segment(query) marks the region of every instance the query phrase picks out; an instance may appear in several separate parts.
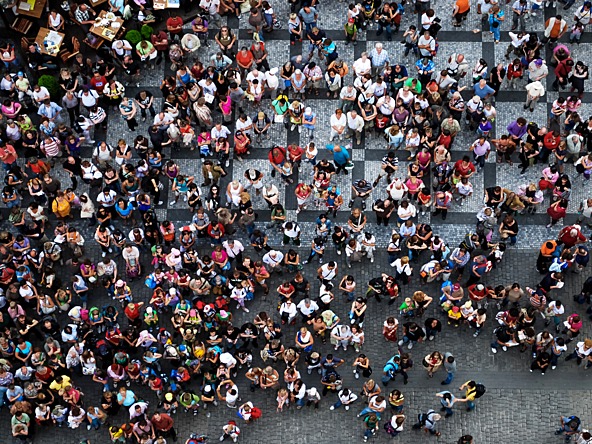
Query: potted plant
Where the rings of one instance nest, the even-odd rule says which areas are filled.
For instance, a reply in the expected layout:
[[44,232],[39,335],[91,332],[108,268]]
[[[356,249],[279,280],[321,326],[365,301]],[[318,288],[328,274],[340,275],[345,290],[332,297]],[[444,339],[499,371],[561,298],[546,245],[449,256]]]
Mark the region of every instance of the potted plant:
[[42,75],[38,81],[39,86],[44,86],[48,91],[51,97],[55,100],[60,94],[60,89],[59,84],[57,80],[54,76],[50,75]]
[[141,41],[142,41],[142,35],[139,31],[135,30],[131,30],[126,33],[125,38],[131,45],[135,48],[137,44]]
[[142,37],[142,39],[146,40],[150,40],[154,30],[153,29],[151,26],[145,24],[141,26],[140,33]]

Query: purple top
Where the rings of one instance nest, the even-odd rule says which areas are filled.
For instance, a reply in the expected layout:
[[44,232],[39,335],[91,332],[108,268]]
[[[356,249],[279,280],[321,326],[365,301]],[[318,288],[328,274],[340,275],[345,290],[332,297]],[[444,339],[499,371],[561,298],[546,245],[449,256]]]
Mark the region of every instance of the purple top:
[[510,135],[517,138],[521,138],[526,134],[527,130],[526,125],[522,126],[518,125],[517,121],[514,121],[508,125],[507,129]]

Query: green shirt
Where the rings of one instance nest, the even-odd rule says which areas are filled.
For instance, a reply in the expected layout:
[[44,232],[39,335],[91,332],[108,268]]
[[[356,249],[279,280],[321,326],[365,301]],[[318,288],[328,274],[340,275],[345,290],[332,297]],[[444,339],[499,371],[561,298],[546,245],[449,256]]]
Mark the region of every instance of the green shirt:
[[356,34],[357,30],[357,27],[354,22],[354,24],[347,23],[344,25],[345,33],[346,31],[347,35],[352,36]]

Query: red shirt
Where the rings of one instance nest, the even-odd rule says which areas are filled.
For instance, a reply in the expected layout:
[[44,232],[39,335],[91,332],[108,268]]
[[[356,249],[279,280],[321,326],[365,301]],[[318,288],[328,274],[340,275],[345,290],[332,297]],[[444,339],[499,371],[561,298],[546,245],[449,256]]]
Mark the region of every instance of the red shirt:
[[551,131],[544,136],[543,143],[544,147],[550,150],[554,150],[558,147],[561,140],[560,136],[555,136]]
[[125,310],[124,308],[124,313],[130,320],[134,320],[138,318],[140,315],[140,310],[137,308],[133,309],[135,310],[130,310],[128,306],[126,306]]
[[286,149],[278,146],[271,149],[268,155],[268,158],[271,163],[277,165],[282,165],[284,162],[286,158]]
[[288,147],[289,157],[292,163],[293,162],[297,161],[302,159],[304,151],[300,146],[294,145],[289,145]]
[[462,176],[466,176],[470,174],[471,172],[475,172],[476,170],[474,165],[470,162],[468,162],[466,166],[463,163],[462,159],[457,161],[454,165],[454,169],[458,171],[461,175]]
[[7,143],[4,148],[0,148],[0,160],[2,160],[2,162],[6,164],[11,165],[17,160],[18,156],[13,146],[12,145]]
[[102,94],[104,89],[107,84],[107,80],[106,77],[102,76],[98,77],[93,76],[91,80],[90,79],[90,84],[91,86],[97,93]]
[[175,17],[171,17],[167,20],[166,24],[167,28],[168,31],[174,34],[180,33],[182,30],[183,23],[183,19],[181,17],[177,16]]
[[247,67],[251,65],[254,59],[254,57],[251,51],[247,50],[245,55],[243,51],[239,51],[235,58],[239,66],[245,66]]
[[[560,234],[559,240],[564,243],[565,247],[570,248],[574,246],[578,242],[585,242],[586,238],[581,232],[581,231],[571,226],[563,228]],[[574,237],[571,236],[570,231],[573,229],[577,231],[577,235]]]

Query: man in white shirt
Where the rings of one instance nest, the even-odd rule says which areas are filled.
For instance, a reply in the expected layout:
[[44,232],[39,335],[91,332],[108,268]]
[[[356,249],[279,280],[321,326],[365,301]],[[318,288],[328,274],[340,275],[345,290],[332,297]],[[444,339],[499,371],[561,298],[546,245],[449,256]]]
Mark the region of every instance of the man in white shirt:
[[84,85],[81,91],[77,94],[83,106],[89,110],[94,107],[98,103],[99,97],[98,93],[94,89],[90,89]]
[[200,7],[207,11],[211,18],[215,23],[216,27],[220,28],[222,25],[222,21],[221,17],[219,13],[220,1],[218,0],[201,0],[199,4]]
[[378,100],[376,106],[377,108],[383,115],[388,117],[392,115],[396,106],[396,102],[388,93],[384,93],[386,94]]
[[231,262],[236,259],[237,263],[242,263],[242,253],[244,250],[244,246],[239,240],[230,239],[223,242],[222,245],[226,252]]
[[300,244],[300,236],[301,230],[297,222],[287,221],[289,222],[284,222],[282,226],[283,230],[283,245],[287,245],[291,242],[298,247]]
[[337,324],[331,331],[331,343],[334,344],[334,349],[337,350],[341,345],[344,351],[347,351],[347,347],[352,336],[351,328],[346,324]]
[[319,308],[318,304],[314,301],[308,298],[306,298],[298,303],[297,307],[301,314],[303,318],[303,323],[307,322],[313,319],[314,314]]
[[278,72],[278,68],[273,68],[270,70],[265,72],[265,90],[271,94],[271,98],[272,102],[277,96],[277,91],[279,84],[279,79],[277,76]]
[[435,51],[436,47],[436,42],[434,38],[430,35],[429,31],[425,30],[423,34],[418,40],[418,48],[422,57],[426,57],[432,60],[433,56],[432,51]]
[[343,136],[347,125],[347,118],[346,116],[339,107],[331,117],[330,120],[331,131],[330,132],[330,141],[333,141],[335,137],[339,136],[339,140],[343,140]]
[[50,95],[46,87],[37,85],[35,85],[34,88],[33,93],[33,97],[35,101],[36,104],[39,105],[43,103],[46,99],[50,99]]
[[327,287],[330,283],[332,287],[331,281],[337,276],[338,270],[337,264],[333,261],[324,264],[317,269],[317,273],[322,283]]
[[153,125],[158,127],[159,129],[163,131],[167,129],[170,124],[174,122],[174,119],[171,114],[163,111],[160,111],[154,118]]
[[508,34],[511,39],[511,41],[506,51],[505,56],[506,59],[509,59],[512,52],[515,52],[516,55],[518,55],[518,51],[524,43],[530,39],[530,35],[522,31],[517,33],[509,32]]
[[362,117],[354,110],[353,110],[349,112],[348,111],[347,115],[348,135],[347,133],[346,138],[351,138],[353,133],[355,135],[357,145],[361,144],[361,139],[362,133],[364,126],[364,121]]
[[527,84],[525,88],[527,93],[526,100],[524,106],[523,105],[524,110],[528,109],[533,112],[539,99],[545,94],[545,90],[543,84],[538,80],[531,83]]
[[263,256],[262,261],[266,266],[270,273],[274,271],[278,273],[282,273],[282,268],[281,268],[284,255],[283,253],[277,250],[271,250]]
[[127,40],[121,39],[119,40],[115,40],[112,45],[112,53],[116,61],[121,61],[126,56],[131,56],[133,51],[131,44]]
[[273,184],[268,184],[263,188],[262,195],[263,197],[267,203],[270,208],[274,205],[276,205],[279,201],[279,191],[277,187]]
[[117,192],[113,190],[106,186],[103,191],[104,192],[99,193],[96,199],[99,204],[113,213],[114,213],[114,208],[116,201],[117,196]]
[[279,313],[281,317],[281,323],[285,325],[287,323],[294,324],[297,313],[296,305],[290,300],[286,300],[285,302],[281,304],[280,308]]
[[340,94],[340,98],[339,107],[343,112],[347,112],[355,107],[354,106],[358,93],[352,84],[345,86],[341,89]]
[[236,121],[235,128],[236,131],[242,131],[242,132],[251,136],[252,134],[253,123],[251,118],[245,114],[241,114],[238,120]]
[[135,266],[139,261],[140,256],[139,249],[131,244],[126,244],[126,245],[122,252],[122,256],[124,260],[128,266]]
[[210,132],[211,140],[214,141],[221,137],[227,138],[232,134],[229,129],[225,126],[218,122],[217,122]]

